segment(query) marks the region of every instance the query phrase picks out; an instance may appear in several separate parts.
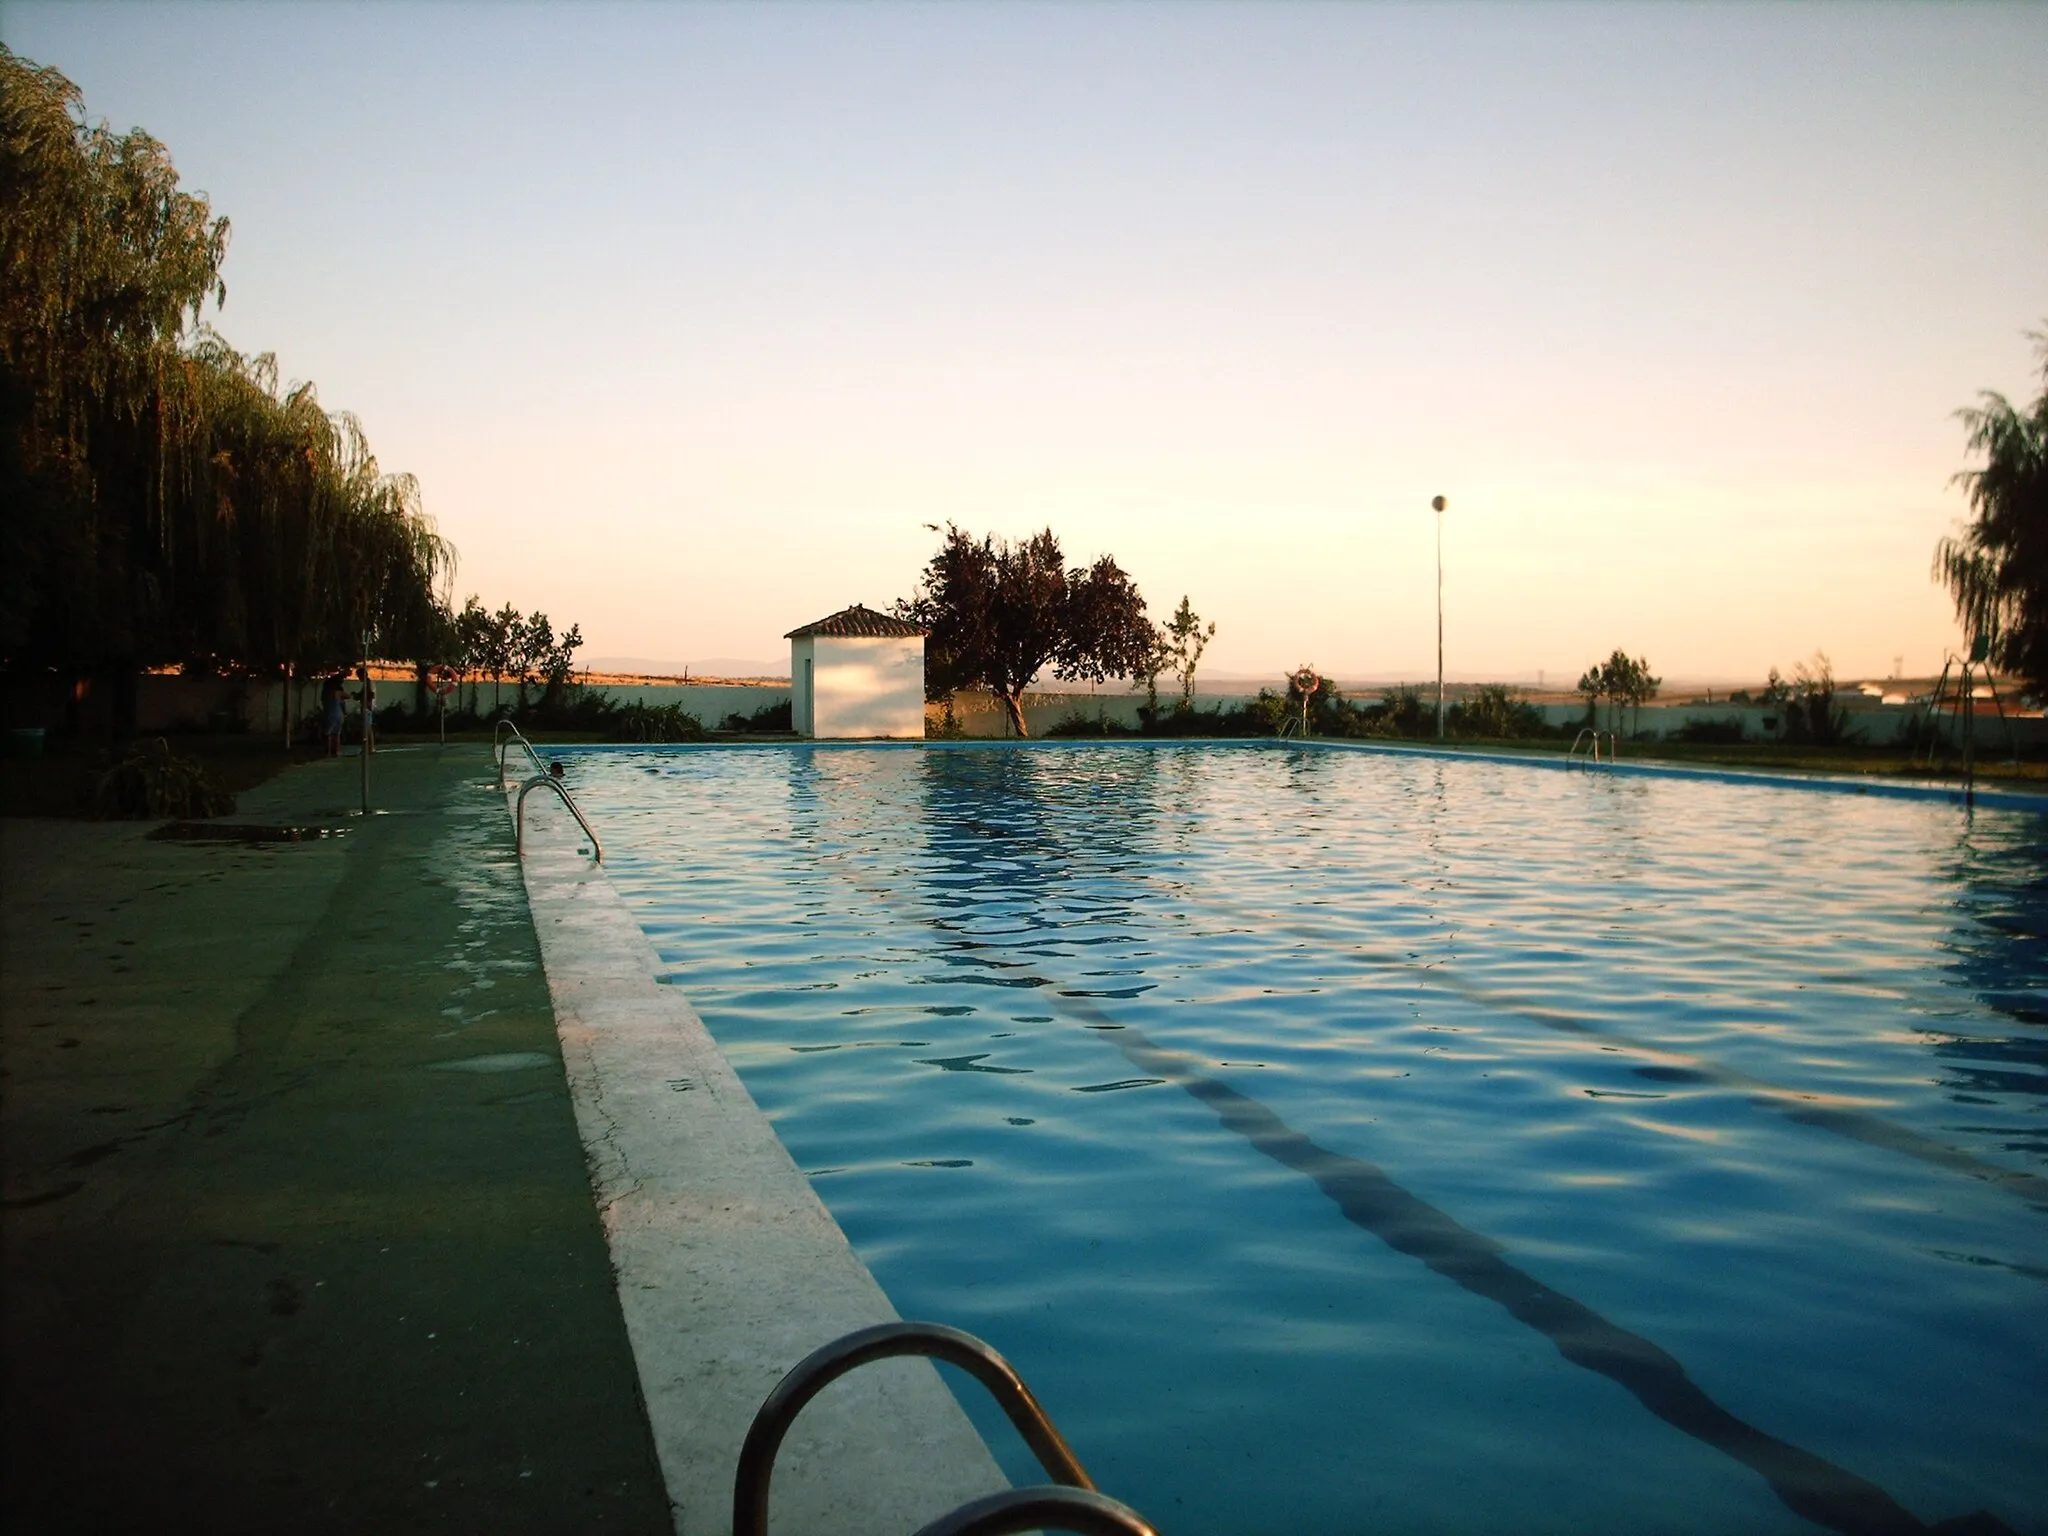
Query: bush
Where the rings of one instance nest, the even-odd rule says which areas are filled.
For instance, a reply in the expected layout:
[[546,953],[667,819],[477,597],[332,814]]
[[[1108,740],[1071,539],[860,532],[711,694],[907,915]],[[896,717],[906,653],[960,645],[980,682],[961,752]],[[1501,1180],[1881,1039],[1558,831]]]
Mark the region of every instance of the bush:
[[788,732],[793,731],[793,701],[786,699],[778,703],[761,706],[747,716],[734,712],[724,717],[720,728],[725,731],[739,733]]
[[1676,734],[1675,741],[1692,744],[1740,744],[1745,738],[1745,723],[1740,716],[1730,716],[1722,719],[1710,720],[1691,719],[1686,722]]
[[647,744],[699,740],[705,735],[703,725],[697,716],[684,711],[679,703],[660,705],[630,703],[609,707],[607,728],[613,740]]
[[1449,734],[1462,737],[1500,739],[1534,739],[1550,733],[1541,709],[1524,701],[1516,691],[1503,684],[1489,684],[1481,687],[1464,701],[1449,706],[1446,711],[1446,727]]
[[1361,711],[1368,724],[1367,734],[1378,737],[1396,737],[1417,738],[1435,735],[1435,707],[1423,702],[1419,689],[1412,686],[1403,686],[1384,693],[1378,706]]
[[1127,737],[1142,734],[1142,728],[1134,728],[1106,718],[1099,719],[1077,706],[1044,733],[1047,738]]
[[202,762],[173,753],[167,742],[160,739],[130,748],[124,756],[92,779],[88,798],[91,811],[97,817],[118,819],[205,818],[233,811],[236,803],[235,795],[212,780]]
[[1215,734],[1230,736],[1275,736],[1291,714],[1299,714],[1287,698],[1267,688],[1261,688],[1255,699],[1246,704],[1233,709],[1201,713],[1214,723]]

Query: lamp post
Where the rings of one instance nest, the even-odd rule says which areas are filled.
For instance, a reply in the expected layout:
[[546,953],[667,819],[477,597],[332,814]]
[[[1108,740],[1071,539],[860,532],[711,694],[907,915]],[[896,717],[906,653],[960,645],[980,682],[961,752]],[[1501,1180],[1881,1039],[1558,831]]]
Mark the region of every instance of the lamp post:
[[1442,741],[1446,733],[1443,674],[1442,537],[1442,515],[1448,505],[1446,496],[1438,495],[1432,499],[1431,506],[1436,513],[1437,547],[1437,674],[1436,707],[1437,737]]

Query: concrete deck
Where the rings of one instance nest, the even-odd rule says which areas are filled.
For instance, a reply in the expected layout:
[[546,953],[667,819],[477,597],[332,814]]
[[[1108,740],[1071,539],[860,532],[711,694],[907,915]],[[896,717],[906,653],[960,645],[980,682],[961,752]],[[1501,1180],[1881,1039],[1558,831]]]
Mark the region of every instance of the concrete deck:
[[[564,832],[537,821],[533,907],[577,940],[561,974],[546,975],[487,754],[462,747],[384,751],[373,760],[373,817],[356,819],[357,761],[311,762],[246,795],[232,822],[342,825],[334,840],[260,845],[150,841],[148,824],[0,821],[0,1156],[4,1156],[4,1433],[0,1517],[11,1530],[726,1530],[735,1425],[791,1362],[838,1330],[891,1314],[674,990],[656,986],[644,940]],[[831,1389],[798,1424],[777,1479],[777,1532],[911,1528],[934,1501],[998,1485],[986,1454],[925,1366]],[[833,1490],[838,1468],[864,1483],[904,1448],[938,1470],[881,1525]],[[580,1098],[572,1108],[555,1010]],[[577,1116],[601,1157],[587,1168]]]
[[[546,794],[529,798],[525,880],[553,999],[566,1069],[659,1454],[685,1536],[728,1532],[733,1477],[745,1432],[764,1398],[792,1365],[822,1344],[867,1325],[898,1320],[893,1308],[748,1094],[679,988],[659,984],[660,961],[602,870],[577,850],[588,845],[566,810]],[[772,1486],[773,1531],[904,1536],[956,1506],[1009,1484],[930,1363],[896,1359],[873,1364],[831,1385],[804,1409],[782,1446]]]

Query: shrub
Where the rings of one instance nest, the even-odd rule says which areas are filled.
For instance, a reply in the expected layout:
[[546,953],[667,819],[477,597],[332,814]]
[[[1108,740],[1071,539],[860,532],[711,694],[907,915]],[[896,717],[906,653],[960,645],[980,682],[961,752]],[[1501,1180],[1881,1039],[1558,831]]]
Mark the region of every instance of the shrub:
[[167,742],[160,739],[130,748],[124,756],[93,778],[89,795],[90,808],[95,817],[116,819],[205,818],[233,811],[236,801],[234,794],[213,781],[200,761],[173,753]]
[[1739,744],[1745,739],[1744,721],[1738,715],[1711,720],[1690,719],[1676,733],[1675,739],[1680,742],[1694,744]]
[[725,716],[720,727],[724,731],[739,733],[785,732],[793,731],[793,700],[786,699],[777,703],[761,706],[746,716],[734,711]]
[[630,703],[611,708],[608,728],[614,740],[639,743],[659,743],[698,740],[704,735],[704,728],[698,717],[683,710],[680,704],[654,705]]
[[1503,739],[1531,739],[1549,734],[1542,710],[1523,700],[1515,690],[1503,684],[1489,684],[1481,687],[1464,701],[1449,706],[1446,711],[1446,727],[1449,734],[1464,737]]
[[1435,734],[1435,708],[1423,702],[1419,689],[1404,685],[1384,693],[1378,706],[1365,712],[1371,720],[1370,735],[1384,737],[1420,737]]
[[[1129,737],[1141,734],[1141,730],[1104,717],[1098,718],[1077,705],[1044,733],[1047,738]],[[964,736],[964,730],[959,729],[957,721],[952,721],[956,734]],[[945,734],[942,726],[937,734]]]
[[1286,697],[1262,687],[1254,700],[1233,709],[1204,712],[1214,723],[1217,734],[1240,736],[1275,736],[1289,717],[1299,711]]

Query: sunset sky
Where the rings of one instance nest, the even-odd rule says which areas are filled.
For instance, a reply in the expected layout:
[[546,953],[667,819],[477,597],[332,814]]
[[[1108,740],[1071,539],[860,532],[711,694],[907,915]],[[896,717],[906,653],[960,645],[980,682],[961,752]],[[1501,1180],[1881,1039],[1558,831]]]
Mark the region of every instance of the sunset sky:
[[1049,523],[1077,559],[1113,552],[1163,616],[1184,592],[1221,629],[1204,667],[1251,675],[1312,662],[1346,677],[1434,672],[1434,494],[1442,493],[1449,673],[1560,682],[1620,645],[1669,678],[1742,680],[1827,650],[1843,677],[1933,671],[1958,637],[1929,556],[1965,505],[1948,478],[1969,463],[1955,410],[1989,387],[2030,402],[2041,388],[2031,331],[2048,323],[2048,6],[953,4],[4,4],[0,39],[81,85],[90,115],[148,129],[234,226],[220,331],[361,418],[385,468],[411,471],[462,560],[455,590],[580,623],[589,656],[788,659],[784,631],[857,600],[879,607],[910,592],[939,522],[1019,536]]

